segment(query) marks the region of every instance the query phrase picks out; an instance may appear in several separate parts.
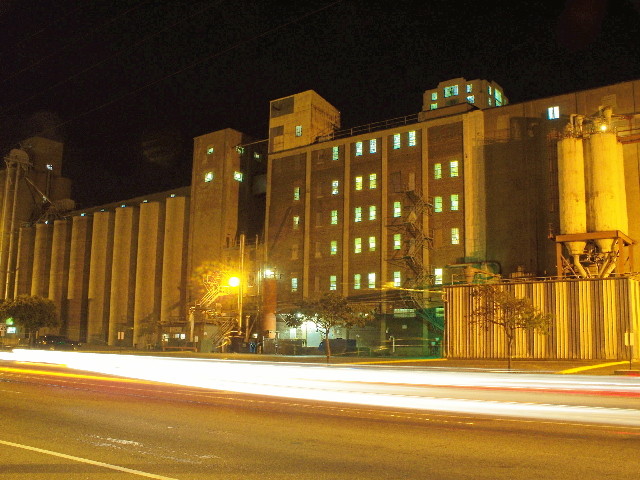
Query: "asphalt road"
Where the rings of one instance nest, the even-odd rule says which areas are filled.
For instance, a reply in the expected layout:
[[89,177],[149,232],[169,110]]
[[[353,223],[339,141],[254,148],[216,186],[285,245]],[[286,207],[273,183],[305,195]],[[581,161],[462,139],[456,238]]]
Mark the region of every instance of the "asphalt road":
[[[512,417],[421,411],[409,408],[373,407],[251,395],[119,378],[43,365],[0,361],[0,479],[34,480],[119,479],[366,479],[637,479],[640,471],[640,428],[557,420],[534,421]],[[603,395],[604,408],[633,409],[638,398],[626,395]],[[440,387],[443,399],[456,395],[466,398],[489,394],[494,390],[449,387]],[[578,405],[587,398],[595,409],[601,395],[591,392],[557,393],[562,398],[570,397]],[[554,401],[552,391],[510,392],[526,396],[527,403]],[[402,386],[416,392],[417,386]]]

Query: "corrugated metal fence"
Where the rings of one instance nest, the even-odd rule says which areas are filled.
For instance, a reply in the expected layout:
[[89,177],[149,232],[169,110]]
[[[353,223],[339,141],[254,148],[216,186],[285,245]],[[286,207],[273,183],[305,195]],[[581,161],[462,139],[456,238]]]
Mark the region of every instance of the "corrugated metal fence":
[[[514,358],[567,359],[627,359],[630,351],[625,345],[625,332],[634,332],[634,358],[638,359],[640,336],[640,283],[636,278],[624,277],[601,279],[558,280],[500,284],[507,290],[511,291],[519,298],[528,297],[538,309],[553,316],[549,334],[519,330],[514,343],[513,354]],[[452,358],[506,358],[505,336],[500,326],[493,325],[488,328],[473,322],[471,315],[478,300],[471,295],[473,285],[445,286],[446,312],[446,356]]]

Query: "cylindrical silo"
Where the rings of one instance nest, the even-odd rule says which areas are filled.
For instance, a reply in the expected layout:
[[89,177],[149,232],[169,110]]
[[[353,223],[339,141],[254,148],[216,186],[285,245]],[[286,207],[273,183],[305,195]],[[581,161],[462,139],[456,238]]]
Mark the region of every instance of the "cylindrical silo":
[[31,292],[31,286],[34,260],[33,255],[34,251],[35,229],[32,225],[27,227],[21,227],[19,233],[15,284],[14,297],[22,295],[29,295]]
[[55,220],[54,223],[52,239],[51,260],[50,277],[49,281],[48,298],[54,302],[61,320],[61,329],[66,333],[67,322],[66,313],[66,302],[68,282],[68,273],[70,246],[70,236],[71,230],[68,220]]
[[140,205],[137,254],[133,327],[133,344],[139,348],[143,348],[148,344],[152,344],[159,340],[155,338],[158,328],[160,316],[161,276],[163,242],[162,241],[163,227],[163,209],[158,202],[145,202]]
[[92,241],[91,246],[88,290],[87,341],[93,343],[101,343],[107,340],[109,314],[109,305],[111,282],[111,273],[114,238],[114,213],[109,211],[94,212],[91,237]]
[[49,277],[51,261],[51,253],[53,226],[46,223],[40,223],[36,225],[33,260],[33,270],[31,288],[31,295],[36,296],[47,297],[49,289]]
[[[628,223],[626,207],[626,195],[624,185],[624,168],[615,132],[601,131],[591,135],[587,140],[589,151],[588,160],[590,164],[587,169],[589,177],[588,181],[589,189],[587,193],[588,217],[587,224],[590,232],[596,232],[620,230],[625,233],[628,228]],[[602,253],[611,252],[613,239],[604,239],[595,241]]]
[[90,266],[92,217],[84,215],[72,217],[71,236],[71,249],[69,259],[69,269],[67,293],[67,335],[71,338],[86,342],[87,338],[87,302]]
[[[582,138],[567,137],[560,140],[557,145],[558,157],[559,214],[560,218],[560,234],[566,234],[587,233],[587,222],[585,188],[585,170]],[[566,242],[571,255],[583,254],[586,242]]]
[[186,197],[171,197],[166,199],[163,254],[161,310],[161,323],[170,323],[178,319],[186,320],[186,292],[184,286],[186,274],[186,260],[189,204]]

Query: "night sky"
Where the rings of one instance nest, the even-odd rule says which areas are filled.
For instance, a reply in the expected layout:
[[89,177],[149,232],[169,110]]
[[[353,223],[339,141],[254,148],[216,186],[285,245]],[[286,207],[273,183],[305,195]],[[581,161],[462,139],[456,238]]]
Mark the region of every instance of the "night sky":
[[187,185],[190,181],[192,137],[231,126],[260,140],[267,137],[268,101],[312,88],[341,111],[343,128],[416,113],[421,109],[422,92],[451,77],[482,78],[500,83],[511,103],[640,78],[640,0],[476,1],[265,1],[35,0],[1,0],[0,5],[0,149],[4,157],[21,139],[37,134],[65,142],[64,174],[74,181],[73,196],[80,206],[90,206]]

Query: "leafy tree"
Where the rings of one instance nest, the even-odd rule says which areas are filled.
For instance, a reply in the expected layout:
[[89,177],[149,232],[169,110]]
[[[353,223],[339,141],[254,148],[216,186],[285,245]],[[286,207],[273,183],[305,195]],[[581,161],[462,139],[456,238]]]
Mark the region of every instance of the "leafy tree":
[[518,330],[537,331],[547,334],[553,315],[539,311],[528,298],[518,298],[512,293],[506,290],[502,286],[495,284],[488,284],[475,287],[471,295],[479,301],[471,314],[472,321],[487,329],[494,325],[500,327],[504,333],[508,359],[508,368],[511,369],[513,343]]
[[298,308],[293,312],[282,315],[287,326],[295,328],[299,327],[304,322],[309,321],[315,324],[316,328],[321,334],[324,340],[326,358],[328,363],[331,356],[331,351],[329,337],[332,329],[338,327],[349,328],[357,326],[363,326],[373,319],[373,315],[365,313],[356,312],[349,304],[345,297],[332,293],[325,293],[320,297],[308,300],[304,300],[298,304]]
[[21,326],[29,335],[33,339],[34,335],[40,328],[49,327],[59,327],[59,320],[54,302],[48,299],[37,296],[31,296],[23,295],[13,299],[8,299],[0,302],[0,318],[5,319],[11,317],[14,319],[15,324]]

